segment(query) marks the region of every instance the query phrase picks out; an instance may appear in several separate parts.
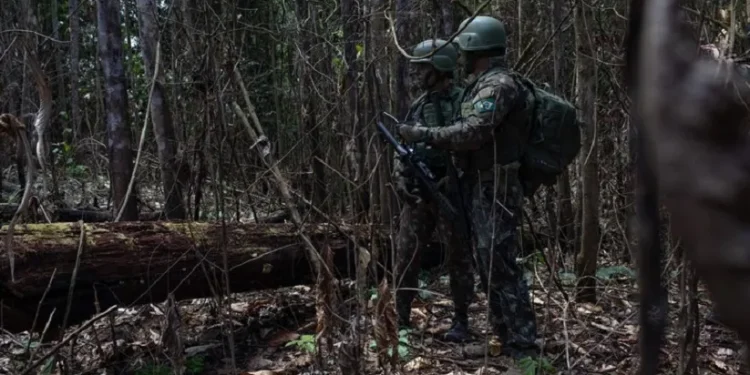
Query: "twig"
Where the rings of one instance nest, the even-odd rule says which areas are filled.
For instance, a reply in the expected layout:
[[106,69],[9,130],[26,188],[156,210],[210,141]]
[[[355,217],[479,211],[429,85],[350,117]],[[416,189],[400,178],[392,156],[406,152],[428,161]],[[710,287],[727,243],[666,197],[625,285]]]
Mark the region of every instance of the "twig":
[[62,325],[62,330],[65,330],[67,327],[67,323],[69,315],[73,300],[73,295],[82,254],[85,245],[86,237],[85,225],[83,221],[79,219],[78,223],[80,226],[80,230],[79,245],[78,249],[75,263],[71,278],[68,294],[67,305],[66,310],[64,314]]
[[108,315],[118,307],[117,305],[113,305],[102,313],[95,316],[73,332],[56,345],[48,352],[40,358],[34,362],[31,366],[27,367],[20,375],[25,375],[30,373],[34,369],[51,356],[57,352],[70,341],[86,329],[92,325],[97,321],[102,318]]
[[[419,56],[419,58],[425,58],[430,57],[446,46],[450,44],[458,35],[462,33],[464,29],[468,26],[471,21],[475,19],[482,10],[492,1],[487,0],[480,5],[477,9],[465,23],[462,27],[457,30],[453,35],[451,35],[445,44],[433,50],[428,54],[423,56]],[[416,59],[417,57],[411,55],[403,49],[403,47],[399,44],[394,23],[390,17],[386,13],[384,16],[388,22],[391,35],[393,36],[393,41],[396,47],[403,56],[408,59]]]
[[310,260],[313,264],[316,274],[320,274],[323,267],[329,275],[333,275],[332,271],[324,263],[321,256],[308,236],[303,233],[303,223],[299,212],[291,195],[288,183],[282,175],[278,167],[272,160],[273,156],[268,145],[263,145],[259,143],[268,141],[260,124],[255,108],[250,99],[249,93],[246,89],[239,71],[236,66],[232,68],[234,78],[243,95],[249,114],[252,119],[252,124],[237,103],[233,101],[232,106],[234,111],[244,125],[253,143],[258,145],[255,148],[263,162],[276,180],[286,207],[302,241],[307,249]]
[[[42,305],[45,300],[47,295],[51,288],[51,285],[54,279],[56,272],[56,268],[54,268],[49,280],[48,284],[39,302],[38,303],[34,318],[32,321],[32,326],[30,332],[34,332],[38,319]],[[31,341],[27,343],[26,351],[30,351]],[[33,354],[31,357],[33,358]]]

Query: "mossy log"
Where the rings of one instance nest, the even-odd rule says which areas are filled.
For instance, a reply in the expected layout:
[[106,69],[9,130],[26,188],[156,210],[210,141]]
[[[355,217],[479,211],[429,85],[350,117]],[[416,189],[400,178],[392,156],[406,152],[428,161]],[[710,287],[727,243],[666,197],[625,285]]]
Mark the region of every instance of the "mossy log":
[[[179,299],[210,297],[225,293],[223,268],[225,254],[231,293],[313,283],[315,275],[299,237],[291,224],[227,224],[225,234],[221,224],[198,222],[124,222],[88,224],[65,223],[20,225],[15,228],[13,247],[15,258],[15,282],[11,282],[7,252],[3,251],[0,257],[0,299],[3,306],[0,326],[11,332],[30,330],[37,307],[41,300],[41,310],[34,329],[41,330],[54,308],[53,328],[60,325],[66,309],[71,280],[76,263],[82,228],[85,234],[72,299],[71,310],[67,325],[75,324],[114,304],[125,306],[163,302],[171,291]],[[350,239],[355,238],[359,245],[368,248],[370,228],[354,226],[335,226],[324,224],[310,224],[304,230],[318,248],[327,245],[333,250],[336,277],[341,278],[354,277],[357,249]],[[444,253],[438,249],[423,258],[423,266],[430,268],[442,263]],[[382,235],[383,243],[390,244],[387,233]],[[0,230],[0,234],[6,234],[7,226]]]
[[[68,325],[92,315],[96,308],[105,309],[113,304],[125,306],[164,301],[170,291],[178,299],[209,297],[224,291],[223,263],[225,254],[231,293],[309,283],[315,279],[304,250],[293,227],[286,224],[271,224],[265,225],[237,224],[227,225],[223,242],[221,224],[197,222],[124,222],[115,223],[83,224],[85,234],[77,274]],[[19,225],[15,228],[13,247],[15,254],[15,282],[11,282],[7,252],[0,259],[0,296],[3,300],[3,311],[13,315],[4,314],[3,328],[15,332],[29,329],[38,303],[42,300],[42,309],[37,327],[42,328],[51,310],[55,307],[56,322],[61,322],[67,304],[68,294],[80,244],[81,226],[77,223]],[[354,266],[353,247],[347,237],[330,225],[309,225],[304,231],[320,246],[327,243],[333,251],[337,277],[348,277]],[[356,227],[343,227],[344,231],[356,238],[364,231]],[[7,232],[7,225],[0,232]]]

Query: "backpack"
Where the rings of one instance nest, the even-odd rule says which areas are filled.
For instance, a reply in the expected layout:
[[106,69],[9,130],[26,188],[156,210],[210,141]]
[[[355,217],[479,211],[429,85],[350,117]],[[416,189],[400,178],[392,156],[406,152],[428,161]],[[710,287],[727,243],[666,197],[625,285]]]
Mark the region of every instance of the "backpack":
[[528,79],[514,72],[510,75],[520,84],[526,86],[534,96],[535,103],[529,123],[530,129],[528,142],[521,158],[521,165],[519,173],[524,192],[524,196],[531,197],[541,185],[551,186],[555,184],[557,178],[577,156],[581,147],[581,131],[582,123],[577,119],[575,107],[569,102],[554,94],[547,91],[536,85]]

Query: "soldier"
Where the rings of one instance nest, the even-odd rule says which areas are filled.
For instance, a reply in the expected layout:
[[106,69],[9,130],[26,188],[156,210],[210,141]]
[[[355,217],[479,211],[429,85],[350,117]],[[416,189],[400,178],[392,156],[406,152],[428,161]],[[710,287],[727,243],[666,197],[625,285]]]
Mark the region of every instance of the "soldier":
[[517,360],[527,356],[537,357],[539,350],[536,340],[537,332],[535,315],[530,302],[529,289],[517,261],[517,229],[522,213],[523,192],[519,176],[520,159],[529,131],[527,125],[534,105],[532,93],[509,76],[505,61],[506,33],[502,22],[492,17],[479,16],[470,21],[465,19],[460,27],[466,26],[457,38],[462,57],[470,80],[462,95],[460,115],[451,125],[439,128],[399,125],[398,132],[404,140],[415,142],[424,142],[440,149],[456,151],[457,166],[462,170],[461,185],[471,196],[469,205],[477,269],[488,294],[493,330],[503,343],[504,352]]
[[[462,342],[468,340],[468,309],[474,290],[470,244],[462,242],[453,227],[454,223],[447,222],[440,216],[439,209],[434,202],[425,202],[419,195],[416,177],[396,157],[394,161],[394,180],[398,194],[406,203],[401,211],[400,226],[396,245],[398,254],[397,278],[400,282],[396,298],[396,304],[400,326],[410,326],[411,304],[416,294],[421,253],[431,238],[433,232],[437,227],[442,241],[449,247],[449,262],[450,284],[454,305],[454,315],[452,327],[443,335],[446,341]],[[410,76],[412,84],[423,94],[414,101],[407,115],[407,122],[413,121],[431,127],[441,127],[449,124],[458,108],[458,100],[463,90],[453,84],[452,79],[459,53],[453,45],[447,45],[428,57],[433,50],[447,44],[443,39],[421,41],[411,53],[418,58],[410,60]],[[457,183],[449,184],[447,175],[451,157],[447,151],[434,149],[424,144],[416,144],[415,154],[424,160],[440,181],[439,185],[444,195],[456,197]]]

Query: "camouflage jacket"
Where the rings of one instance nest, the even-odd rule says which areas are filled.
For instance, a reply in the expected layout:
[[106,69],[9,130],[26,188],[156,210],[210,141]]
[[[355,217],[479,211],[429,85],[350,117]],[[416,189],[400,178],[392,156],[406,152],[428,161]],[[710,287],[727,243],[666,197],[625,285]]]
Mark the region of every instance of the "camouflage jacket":
[[502,58],[493,58],[490,63],[490,68],[473,79],[466,88],[461,101],[460,114],[450,126],[427,129],[426,141],[438,148],[459,151],[456,155],[458,165],[464,172],[477,172],[491,169],[495,164],[504,165],[519,160],[523,152],[529,133],[527,122],[534,106],[533,95],[527,88],[521,85],[510,76]]
[[[451,124],[458,112],[461,96],[463,92],[462,88],[454,85],[449,93],[442,93],[432,92],[423,94],[412,103],[406,118],[407,123],[417,122],[424,126],[435,128],[443,127]],[[439,179],[445,175],[445,169],[450,159],[450,152],[438,149],[424,143],[419,143],[414,146],[415,154],[424,160]],[[402,175],[405,167],[398,158],[398,154],[394,152],[394,176]],[[437,113],[435,103],[441,107],[442,111]]]

